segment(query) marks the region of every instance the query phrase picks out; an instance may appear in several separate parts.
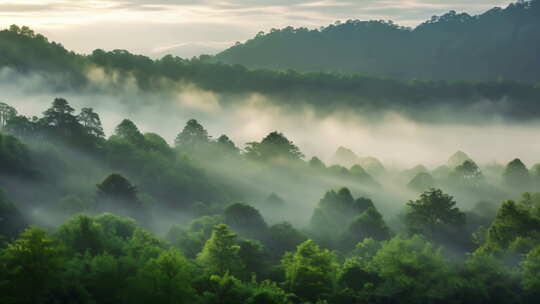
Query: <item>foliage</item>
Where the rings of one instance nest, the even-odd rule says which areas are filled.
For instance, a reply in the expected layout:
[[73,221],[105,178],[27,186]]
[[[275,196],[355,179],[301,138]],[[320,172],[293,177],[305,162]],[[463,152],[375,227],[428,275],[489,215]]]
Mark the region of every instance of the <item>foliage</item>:
[[202,251],[197,257],[197,260],[212,274],[223,275],[230,272],[231,274],[238,273],[243,267],[239,254],[240,246],[236,245],[237,238],[236,240],[237,235],[231,232],[226,224],[220,224],[215,226],[210,239],[206,242]]
[[323,299],[329,296],[333,293],[337,274],[337,266],[334,255],[327,250],[321,250],[312,240],[308,240],[298,246],[295,252],[288,253],[284,255],[282,262],[285,271],[286,281],[286,285],[291,292],[304,299],[313,301]]
[[437,232],[437,230],[446,225],[455,226],[459,226],[465,224],[465,214],[463,213],[455,206],[456,204],[452,197],[444,193],[439,189],[431,189],[421,194],[419,199],[414,201],[410,201],[407,203],[408,209],[406,216],[406,221],[408,228],[411,233],[419,233],[431,239]]

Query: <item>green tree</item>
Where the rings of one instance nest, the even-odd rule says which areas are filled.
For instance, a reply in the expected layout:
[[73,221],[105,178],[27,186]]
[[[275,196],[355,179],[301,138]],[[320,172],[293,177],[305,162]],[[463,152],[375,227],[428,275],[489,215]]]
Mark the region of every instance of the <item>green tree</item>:
[[89,135],[99,138],[103,138],[105,134],[104,133],[100,118],[98,114],[94,112],[92,108],[82,108],[81,112],[77,117],[81,124]]
[[178,134],[175,140],[175,144],[177,148],[191,150],[198,149],[211,141],[207,131],[196,119],[190,119],[187,123],[183,130]]
[[18,115],[17,110],[14,108],[5,103],[1,102],[0,103],[0,130],[4,129],[10,120]]
[[215,226],[211,237],[205,244],[203,249],[196,259],[212,274],[224,275],[224,274],[229,273],[233,274],[239,272],[244,267],[241,262],[239,255],[240,246],[237,243],[237,235],[229,230],[228,226],[224,224],[220,224]]
[[35,175],[33,167],[33,163],[30,152],[27,146],[20,141],[13,135],[0,134],[0,166],[2,169],[0,175],[12,175],[22,177],[31,177]]
[[42,118],[38,120],[38,125],[51,135],[73,144],[80,142],[83,132],[83,128],[75,114],[74,116],[75,111],[64,98],[55,98],[50,108],[45,111]]
[[224,212],[224,223],[228,225],[232,229],[237,232],[242,236],[259,240],[265,240],[267,234],[268,226],[258,210],[251,206],[243,203],[234,203],[226,208]]
[[466,160],[464,163],[456,167],[450,174],[450,178],[464,186],[476,186],[483,179],[483,175],[480,169],[474,161],[470,160]]
[[408,229],[411,233],[419,233],[431,239],[437,231],[446,225],[459,227],[465,224],[465,214],[456,207],[456,203],[452,197],[444,193],[439,189],[431,189],[420,194],[420,199],[413,201],[409,201],[407,204],[408,209],[406,215],[406,222]]
[[391,235],[390,230],[384,221],[382,215],[373,207],[369,207],[368,209],[356,217],[349,226],[348,230],[345,232],[343,241],[348,250],[354,248],[355,245],[367,238],[374,239],[380,241],[389,239]]
[[540,300],[540,245],[531,250],[525,255],[525,259],[521,264],[523,271],[523,277],[522,284],[523,288],[526,292],[529,303],[534,303]]
[[140,148],[145,146],[145,140],[144,135],[140,132],[138,128],[132,121],[128,119],[124,119],[115,129],[115,135],[121,138],[126,140],[135,146]]
[[272,132],[263,139],[260,143],[256,142],[251,142],[247,144],[246,151],[246,156],[252,159],[265,161],[270,160],[300,160],[304,158],[304,155],[294,143],[286,138],[282,133],[276,132]]
[[126,178],[119,174],[111,174],[100,184],[97,185],[97,193],[99,198],[106,199],[119,200],[129,202],[138,202],[137,193],[137,188],[130,183]]
[[162,252],[159,257],[148,260],[143,267],[139,268],[135,276],[129,279],[127,288],[125,292],[125,298],[128,303],[162,303],[166,304],[183,303],[189,303],[195,300],[195,291],[192,287],[193,277],[193,271],[189,263],[178,250],[171,249]]
[[286,285],[289,290],[301,298],[305,300],[313,301],[326,299],[333,294],[335,287],[338,266],[335,260],[335,256],[329,251],[320,249],[312,240],[308,240],[298,246],[295,252],[289,252],[285,254],[282,260],[282,267],[285,269]]
[[505,168],[503,175],[503,180],[506,185],[515,189],[520,190],[525,189],[530,186],[531,180],[530,174],[526,166],[522,163],[520,159],[515,159],[509,163]]
[[326,165],[317,157],[315,156],[311,158],[309,162],[310,167],[316,169],[325,169],[326,167]]
[[399,303],[434,303],[443,302],[447,299],[452,297],[456,292],[458,282],[456,274],[441,255],[439,250],[434,249],[432,245],[416,236],[411,239],[402,239],[397,237],[383,243],[382,247],[373,258],[369,266],[377,274],[381,281],[375,288],[375,294],[382,299],[399,299]]
[[59,275],[64,265],[64,261],[62,257],[62,251],[54,239],[50,238],[47,234],[45,230],[35,227],[30,227],[21,233],[20,237],[16,240],[9,244],[7,248],[2,251],[1,262],[5,267],[6,273],[2,274],[7,278],[7,285],[0,287],[2,291],[0,297],[1,303],[26,303],[30,304],[39,303],[43,303],[45,299],[52,289],[58,286],[59,280]]
[[297,246],[307,240],[307,236],[303,233],[293,227],[290,223],[286,222],[282,222],[270,226],[268,234],[268,248],[271,254],[273,259],[280,259],[285,252],[295,250]]
[[225,135],[221,135],[217,140],[217,145],[220,151],[227,153],[236,154],[237,154],[241,151],[229,137]]
[[476,252],[467,256],[464,266],[460,270],[460,275],[463,281],[460,285],[459,296],[462,303],[466,302],[483,304],[498,303],[502,304],[507,303],[519,303],[519,292],[515,292],[520,289],[519,281],[509,268],[505,266],[502,260],[491,253],[480,252]]
[[355,217],[361,214],[369,208],[374,206],[373,202],[369,199],[363,198],[354,199],[349,189],[343,188],[336,192],[333,190],[326,192],[324,196],[319,202],[313,213],[310,222],[310,227],[320,238],[328,240],[336,240],[336,236],[341,236],[347,229]]
[[522,251],[515,247],[521,242],[525,240],[530,240],[534,242],[540,242],[540,218],[531,213],[531,209],[527,205],[522,202],[517,202],[510,200],[504,202],[499,208],[496,216],[488,230],[486,249],[492,250],[513,248]]
[[3,191],[0,188],[0,236],[10,237],[14,237],[25,228],[26,222],[25,218],[23,216],[13,203],[7,199]]

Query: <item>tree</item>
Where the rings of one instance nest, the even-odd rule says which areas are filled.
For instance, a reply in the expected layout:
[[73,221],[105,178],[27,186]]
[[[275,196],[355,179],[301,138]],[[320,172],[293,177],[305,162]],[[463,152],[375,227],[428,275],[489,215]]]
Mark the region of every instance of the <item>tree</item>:
[[86,131],[86,133],[92,136],[99,138],[103,138],[105,134],[104,133],[100,118],[98,114],[94,112],[92,108],[82,108],[81,113],[77,117],[80,122]]
[[236,203],[227,207],[224,212],[224,223],[226,224],[241,235],[248,238],[253,238],[259,240],[264,240],[266,237],[268,227],[265,221],[257,209],[253,208],[253,207],[243,203]]
[[519,295],[521,292],[515,292],[520,289],[519,282],[516,276],[517,273],[513,273],[510,268],[506,266],[502,260],[492,253],[480,252],[474,252],[468,256],[459,274],[463,281],[460,285],[459,296],[461,303],[497,304],[512,303],[520,303]]
[[132,121],[128,119],[124,119],[115,129],[115,135],[121,138],[126,140],[130,143],[140,148],[145,146],[145,140],[144,135],[140,132],[138,128]]
[[119,174],[114,173],[108,176],[102,183],[97,185],[98,191],[98,197],[118,200],[127,201],[137,201],[137,188],[130,183],[126,178]]
[[448,160],[447,165],[450,169],[454,169],[458,166],[462,165],[464,162],[468,161],[472,161],[472,159],[465,153],[461,151],[458,151],[452,155]]
[[506,167],[503,173],[503,181],[507,186],[515,188],[519,190],[526,188],[530,186],[531,180],[530,174],[526,166],[522,163],[520,159],[515,159],[509,163]]
[[193,273],[188,261],[182,255],[178,250],[173,249],[162,252],[157,258],[149,259],[142,268],[138,270],[136,275],[128,280],[128,291],[126,294],[126,300],[130,303],[163,303],[167,304],[184,303],[188,303],[193,301],[195,297],[195,291],[191,285],[193,278]]
[[137,193],[137,187],[131,184],[132,183],[120,174],[111,174],[100,184],[97,185],[97,190],[98,206],[104,211],[119,213],[119,214],[132,217],[137,219],[140,221],[148,221],[148,215],[143,207],[143,203],[139,199]]
[[240,151],[240,149],[236,147],[235,143],[227,136],[225,135],[221,135],[217,140],[217,144],[220,150],[221,151],[225,153],[238,154]]
[[333,293],[335,286],[337,275],[337,264],[335,261],[335,257],[330,251],[320,249],[312,240],[308,240],[298,246],[295,252],[290,252],[285,254],[282,260],[282,266],[285,271],[285,283],[289,290],[301,298],[305,300],[313,301],[325,299]]
[[384,221],[382,215],[373,207],[369,207],[368,209],[356,217],[349,226],[348,229],[344,235],[344,241],[348,250],[352,249],[358,243],[363,241],[364,239],[369,238],[379,241],[390,239],[390,230]]
[[416,175],[413,178],[407,185],[407,187],[415,191],[424,191],[426,190],[434,187],[435,183],[434,179],[431,174],[430,174],[426,172],[421,172]]
[[523,279],[522,284],[527,296],[530,303],[534,303],[540,300],[540,245],[531,250],[525,255],[525,259],[521,264],[523,271]]
[[320,238],[327,240],[336,240],[336,236],[341,236],[352,222],[354,218],[365,211],[369,208],[374,206],[371,200],[363,198],[354,199],[349,189],[343,188],[336,192],[333,190],[327,192],[319,202],[313,213],[310,223],[311,230],[315,232]]
[[60,228],[57,234],[58,237],[68,248],[76,253],[83,254],[87,253],[93,256],[103,253],[106,248],[107,237],[101,225],[95,221],[95,219],[86,215],[80,215],[63,224]]
[[315,156],[311,158],[309,162],[310,167],[316,169],[325,169],[326,167],[326,165],[317,157]]
[[52,106],[43,113],[43,117],[37,123],[44,128],[50,134],[71,143],[76,143],[80,138],[83,129],[78,119],[74,114],[74,110],[64,98],[55,98],[52,104]]
[[253,277],[254,274],[258,278],[263,278],[266,274],[268,266],[269,266],[268,259],[264,246],[258,241],[246,240],[240,240],[238,244],[240,248],[238,252],[238,255],[241,261],[244,266],[244,270],[240,278],[241,278],[247,281]]
[[433,237],[437,230],[447,225],[459,227],[465,224],[465,214],[456,207],[456,203],[452,197],[442,192],[442,190],[433,188],[426,191],[420,195],[420,199],[415,201],[409,201],[407,204],[408,209],[406,215],[406,223],[411,233],[419,233],[429,238]]
[[0,133],[0,166],[2,169],[0,175],[10,175],[22,177],[30,177],[34,175],[33,164],[30,152],[26,145],[22,143],[13,135],[5,135]]
[[8,132],[16,135],[22,137],[26,137],[35,136],[38,130],[37,117],[30,119],[28,117],[19,115],[21,116],[15,116],[8,120],[5,125],[4,130]]
[[215,226],[210,239],[205,244],[203,249],[196,259],[205,266],[209,273],[213,274],[224,275],[228,272],[233,274],[239,272],[243,267],[239,254],[240,247],[237,243],[237,235],[229,230],[228,226],[224,224],[220,224]]
[[382,247],[373,258],[369,266],[377,275],[380,279],[380,283],[375,286],[374,294],[381,299],[399,299],[399,303],[441,303],[450,298],[456,293],[457,278],[451,267],[442,257],[440,251],[435,249],[433,245],[416,236],[411,239],[404,239],[397,237],[383,243]]
[[17,113],[16,109],[3,102],[0,102],[0,130],[4,129],[9,121],[13,118],[17,116],[18,113]]
[[223,222],[221,216],[202,216],[191,221],[191,222],[187,228],[182,228],[176,225],[171,228],[167,235],[166,239],[181,250],[188,258],[195,258],[202,250],[205,244],[211,237],[215,226]]
[[295,250],[297,246],[307,240],[307,236],[303,233],[294,228],[289,222],[283,222],[272,225],[269,229],[268,246],[269,251],[274,259],[280,259],[285,252]]
[[483,177],[483,175],[479,167],[471,160],[467,160],[462,164],[456,167],[451,173],[451,178],[460,183],[466,186],[473,185],[477,185]]
[[207,144],[210,140],[207,130],[195,119],[190,119],[187,123],[183,130],[177,136],[175,140],[175,144],[177,148],[192,150],[200,148],[202,145]]
[[14,237],[25,228],[26,220],[13,203],[6,198],[4,193],[0,188],[0,238],[3,236],[11,238]]
[[519,248],[519,243],[529,239],[534,243],[540,242],[540,217],[534,215],[531,208],[523,202],[517,202],[509,200],[504,202],[499,208],[495,218],[488,230],[487,241],[484,249],[492,250],[512,248],[520,253],[526,252],[529,248]]
[[282,133],[276,132],[272,132],[264,138],[260,143],[256,142],[248,143],[246,149],[246,156],[252,159],[265,161],[272,160],[290,160],[294,161],[303,159],[304,155],[294,143],[286,138]]
[[20,237],[9,245],[3,252],[0,264],[4,264],[7,272],[2,275],[7,277],[7,286],[1,286],[2,292],[0,296],[0,302],[5,303],[43,303],[47,295],[59,282],[59,274],[64,266],[61,249],[52,238],[48,236],[45,230],[35,227],[30,227],[21,233]]

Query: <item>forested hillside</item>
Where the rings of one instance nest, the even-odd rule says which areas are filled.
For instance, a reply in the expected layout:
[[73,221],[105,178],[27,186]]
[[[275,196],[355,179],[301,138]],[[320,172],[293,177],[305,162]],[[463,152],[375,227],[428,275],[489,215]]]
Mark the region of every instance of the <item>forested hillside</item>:
[[[49,42],[46,38],[25,27],[12,26],[9,30],[0,31],[0,63],[2,67],[9,68],[25,75],[41,75],[47,80],[47,88],[62,92],[86,90],[103,90],[105,84],[95,82],[107,80],[106,86],[116,94],[123,87],[135,85],[145,92],[152,91],[165,95],[178,93],[178,88],[191,84],[201,89],[220,94],[221,101],[225,104],[233,104],[254,93],[268,97],[270,102],[295,110],[308,106],[321,115],[338,110],[352,111],[358,113],[371,113],[376,118],[376,112],[389,110],[398,112],[414,120],[436,122],[468,121],[481,122],[476,118],[481,114],[488,121],[491,117],[515,120],[536,119],[540,113],[540,107],[537,102],[540,98],[540,86],[510,81],[469,82],[417,81],[405,81],[364,76],[356,74],[304,73],[293,71],[252,70],[240,65],[230,65],[212,62],[211,58],[204,56],[190,60],[169,56],[156,60],[122,50],[106,51],[98,49],[88,56],[79,55],[68,51],[58,44]],[[457,115],[434,115],[442,110]],[[528,66],[533,67],[534,63],[529,61]],[[514,59],[511,65],[517,65]]]
[[[278,63],[296,62],[299,69],[312,70],[329,64],[342,71],[346,61],[372,75],[261,69],[222,63],[207,55],[189,59],[167,56],[156,60],[124,51],[95,49],[90,55],[76,54],[26,27],[13,26],[0,32],[0,279],[1,304],[147,304],[354,304],[471,304],[535,304],[540,302],[540,148],[536,142],[540,111],[540,87],[537,82],[538,36],[534,34],[539,1],[520,3],[476,17],[452,14],[432,20],[412,30],[381,22],[349,22],[316,31],[286,29],[262,35],[217,57],[248,49],[266,58],[276,49],[260,50],[256,46],[283,42],[282,48],[305,46],[326,36],[350,41],[352,47],[326,59],[339,58],[343,63],[320,62],[320,67],[287,55]],[[356,42],[348,32],[360,31],[374,48],[355,52]],[[408,56],[406,61],[383,59],[396,51],[396,42]],[[320,49],[314,43],[301,58],[318,58]],[[516,39],[512,52],[505,48],[509,28]],[[353,61],[350,54],[373,57],[372,61]],[[414,53],[412,39],[429,55]],[[491,19],[493,32],[483,34]],[[502,20],[521,27],[503,27]]]
[[336,71],[360,73],[366,75],[405,79],[494,81],[500,79],[531,82],[538,82],[540,78],[540,35],[540,1],[536,0],[515,2],[504,9],[495,8],[476,16],[452,11],[444,15],[434,17],[413,29],[402,27],[389,21],[371,21],[349,20],[319,29],[293,28],[274,29],[267,33],[261,32],[254,38],[232,47],[216,56],[219,61],[259,68],[292,69],[304,71]]
[[316,157],[307,160],[301,150],[282,133],[272,132],[260,140],[240,148],[225,135],[212,137],[198,121],[190,120],[180,129],[173,147],[156,133],[142,133],[132,121],[125,119],[116,127],[113,135],[105,138],[99,114],[88,108],[74,110],[66,99],[58,98],[39,117],[27,118],[7,104],[0,104],[0,268],[0,303],[363,303],[537,303],[540,295],[540,194],[524,192],[538,189],[540,181],[540,164],[528,169],[518,158],[504,165],[479,165],[463,151],[452,155],[446,163],[431,171],[422,165],[404,171],[387,168],[375,158],[363,159],[344,147],[338,150],[332,164],[326,164]]

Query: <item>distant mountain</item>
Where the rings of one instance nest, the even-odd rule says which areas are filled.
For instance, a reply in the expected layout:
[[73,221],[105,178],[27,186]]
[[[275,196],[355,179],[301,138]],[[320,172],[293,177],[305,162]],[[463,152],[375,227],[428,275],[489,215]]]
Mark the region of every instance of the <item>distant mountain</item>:
[[222,62],[260,68],[293,69],[303,71],[335,71],[360,73],[368,75],[406,79],[491,81],[503,79],[530,82],[540,81],[540,0],[514,2],[506,8],[494,8],[480,15],[474,16],[453,11],[439,17],[435,16],[413,29],[399,26],[391,22],[350,20],[314,30],[288,27],[280,30],[273,29],[270,33],[260,33],[254,38],[242,44],[238,44],[217,55],[216,59]]

